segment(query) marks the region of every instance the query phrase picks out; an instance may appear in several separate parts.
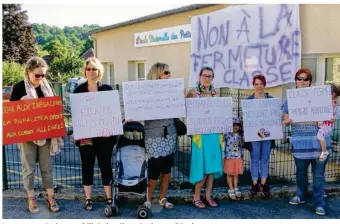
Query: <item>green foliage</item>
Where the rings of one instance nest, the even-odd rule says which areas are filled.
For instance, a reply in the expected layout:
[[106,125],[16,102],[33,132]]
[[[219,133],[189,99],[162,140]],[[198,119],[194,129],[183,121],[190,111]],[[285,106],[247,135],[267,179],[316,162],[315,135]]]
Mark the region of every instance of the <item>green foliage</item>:
[[66,83],[69,78],[74,77],[81,76],[81,69],[83,65],[84,61],[80,58],[77,56],[73,55],[69,53],[70,54],[62,55],[64,56],[54,58],[50,65],[49,76],[49,80],[55,82],[61,82]]
[[93,47],[93,42],[89,38],[88,32],[91,30],[96,29],[100,27],[99,25],[84,25],[81,27],[77,26],[71,27],[66,25],[63,29],[53,26],[52,27],[45,24],[33,24],[34,33],[36,37],[36,40],[41,47],[42,45],[45,50],[45,44],[49,45],[53,41],[58,41],[67,49],[72,53],[79,56],[87,50],[88,48]]
[[68,53],[68,51],[66,47],[58,40],[54,40],[47,43],[43,46],[43,50],[48,51],[51,56],[56,57],[62,57]]
[[3,61],[12,61],[17,62],[21,64],[25,63],[28,59],[36,54],[36,50],[34,46],[35,42],[35,38],[33,34],[33,30],[31,26],[28,21],[28,16],[26,15],[27,11],[22,11],[21,5],[15,4],[3,4],[2,14],[3,18],[3,25],[2,29],[3,35]]
[[2,77],[3,81],[2,82],[3,86],[12,86],[18,82],[24,79],[24,66],[14,62],[3,62],[2,66]]

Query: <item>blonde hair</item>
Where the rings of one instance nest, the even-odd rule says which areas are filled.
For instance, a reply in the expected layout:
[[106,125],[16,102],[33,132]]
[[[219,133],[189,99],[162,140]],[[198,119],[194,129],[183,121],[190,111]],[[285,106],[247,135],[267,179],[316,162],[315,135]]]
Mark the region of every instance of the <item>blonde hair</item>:
[[157,62],[159,63],[155,63],[150,69],[147,77],[148,80],[156,80],[160,78],[160,77],[164,72],[165,71],[169,70],[169,68],[168,64]]
[[86,78],[87,78],[86,75],[86,68],[89,63],[93,64],[98,70],[98,77],[96,81],[101,81],[103,77],[104,72],[104,68],[100,61],[96,58],[95,57],[91,57],[89,58],[85,61],[82,71],[83,69],[83,77]]
[[35,57],[31,57],[26,63],[24,67],[25,70],[24,71],[25,76],[28,76],[28,72],[32,72],[34,69],[44,67],[47,69],[48,69],[48,66],[45,60],[39,57],[33,56]]

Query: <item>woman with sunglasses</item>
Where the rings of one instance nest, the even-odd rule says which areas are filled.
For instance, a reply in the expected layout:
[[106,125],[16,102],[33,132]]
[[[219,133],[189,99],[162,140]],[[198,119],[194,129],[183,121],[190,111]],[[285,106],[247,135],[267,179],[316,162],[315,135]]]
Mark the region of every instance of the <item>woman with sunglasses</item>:
[[[117,140],[115,136],[111,136],[107,137],[99,137],[86,139],[82,139],[76,142],[76,144],[79,148],[82,164],[82,182],[84,187],[85,199],[84,209],[91,211],[93,207],[92,198],[92,190],[95,160],[97,156],[98,163],[101,173],[102,183],[104,187],[105,196],[106,200],[106,204],[111,206],[113,204],[112,195],[112,187],[111,185],[113,176],[111,160],[114,146]],[[111,86],[104,84],[100,84],[104,73],[103,66],[98,59],[93,57],[87,59],[84,64],[83,71],[83,75],[87,80],[86,82],[78,86],[75,90],[74,94],[82,93],[104,91],[108,91],[113,90]]]
[[[309,122],[295,123],[289,118],[288,107],[288,101],[285,101],[282,106],[283,114],[283,124],[291,126],[291,133],[292,155],[294,156],[296,167],[296,196],[289,201],[289,204],[293,205],[297,205],[305,203],[308,190],[308,172],[310,164],[312,165],[313,186],[312,191],[314,208],[317,215],[325,215],[324,186],[325,188],[325,167],[329,158],[322,161],[319,160],[321,149],[317,136],[318,132],[318,127],[316,122]],[[299,69],[295,76],[296,88],[310,88],[312,81],[312,75],[309,69]],[[330,136],[325,136],[327,151],[330,151]]]
[[[54,197],[53,182],[53,171],[52,166],[53,160],[53,156],[60,152],[63,142],[62,138],[53,138],[51,139],[46,139],[21,143],[18,144],[22,165],[22,174],[24,187],[27,192],[28,198],[28,208],[31,213],[38,213],[39,209],[34,191],[34,187],[35,171],[37,159],[40,167],[43,185],[47,192],[46,199],[47,205],[50,211],[54,212],[58,212],[60,208]],[[25,100],[48,97],[55,96],[54,92],[50,85],[46,79],[46,74],[48,67],[46,63],[42,58],[36,57],[32,57],[27,62],[25,66],[25,73],[24,80],[14,85],[13,90],[11,94],[10,101],[14,101]]]
[[[250,152],[251,158],[251,169],[252,185],[250,191],[250,195],[256,195],[259,191],[263,196],[268,197],[270,196],[270,188],[267,183],[267,179],[269,170],[269,159],[272,146],[272,140],[265,140],[263,141],[259,141],[251,142],[251,148]],[[261,75],[255,75],[252,82],[254,89],[254,93],[246,99],[257,99],[274,98],[267,93],[265,93],[266,81],[265,76]],[[258,135],[263,135],[263,133],[259,132]]]
[[[195,207],[202,209],[206,207],[204,202],[211,207],[218,207],[217,203],[212,199],[211,195],[213,184],[213,179],[220,178],[223,174],[223,159],[222,155],[223,149],[223,138],[222,134],[216,134],[198,134],[192,136],[192,143],[191,164],[189,182],[195,185],[194,197],[192,202]],[[217,97],[217,94],[212,84],[214,77],[214,72],[212,68],[208,67],[204,67],[200,70],[199,77],[199,82],[197,88],[191,91],[187,94],[187,98],[194,97],[204,98],[207,97]],[[205,197],[203,201],[201,199],[201,190],[205,183],[206,184]]]
[[[145,144],[146,150],[150,159],[148,161],[148,190],[147,201],[145,202],[145,206],[150,209],[151,207],[152,196],[157,184],[158,179],[160,179],[159,204],[163,207],[169,209],[174,208],[173,204],[169,202],[166,196],[171,176],[171,169],[173,165],[174,154],[177,149],[177,143],[178,137],[174,119],[162,119],[158,120],[149,120],[145,121]],[[150,69],[147,78],[149,80],[169,79],[171,74],[168,65],[164,63],[155,63]]]

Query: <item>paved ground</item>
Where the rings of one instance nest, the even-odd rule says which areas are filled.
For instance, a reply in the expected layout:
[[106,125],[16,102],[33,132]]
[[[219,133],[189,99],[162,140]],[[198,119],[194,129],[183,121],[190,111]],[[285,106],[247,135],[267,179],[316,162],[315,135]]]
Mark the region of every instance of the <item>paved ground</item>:
[[[247,200],[232,202],[234,201],[221,201],[219,207],[214,209],[210,208],[202,210],[197,209],[189,204],[175,206],[173,210],[165,210],[156,204],[152,206],[153,214],[151,218],[160,219],[245,219],[311,219],[340,219],[340,196],[333,195],[327,197],[327,216],[321,217],[316,215],[313,211],[313,206],[310,199],[306,204],[298,206],[292,206],[288,204],[288,199],[283,198],[267,200]],[[82,209],[83,201],[63,200],[59,201],[62,209],[59,213],[55,214],[49,212],[46,207],[45,201],[39,199],[40,213],[33,215],[28,212],[25,199],[3,199],[3,218],[6,219],[101,219],[105,218],[103,212],[104,202],[94,202],[94,211],[88,212]],[[119,207],[120,215],[116,218],[125,219],[132,219],[136,218],[136,211],[137,205],[122,205]]]

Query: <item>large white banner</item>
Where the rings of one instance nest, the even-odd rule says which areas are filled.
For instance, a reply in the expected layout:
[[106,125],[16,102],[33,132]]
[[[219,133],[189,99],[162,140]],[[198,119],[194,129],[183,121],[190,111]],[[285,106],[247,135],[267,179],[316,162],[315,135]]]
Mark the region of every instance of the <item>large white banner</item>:
[[244,136],[246,142],[259,141],[277,139],[283,139],[282,124],[281,99],[276,98],[271,98],[269,99],[241,100],[243,118]]
[[306,88],[292,89],[287,90],[288,110],[289,116],[292,120],[292,122],[300,122],[319,121],[330,120],[333,116],[333,110],[331,93],[331,89],[329,85],[319,86]]
[[252,89],[252,77],[258,74],[262,74],[266,76],[267,82],[267,87],[271,87],[294,82],[294,74],[300,66],[301,56],[301,39],[299,13],[299,5],[283,5],[276,4],[272,5],[251,5],[231,6],[221,10],[210,13],[192,17],[191,22],[192,27],[191,56],[189,86],[193,87],[197,85],[199,78],[199,72],[202,67],[207,66],[212,67],[215,72],[214,86],[218,88],[223,87],[246,89]]
[[95,137],[106,137],[114,135],[123,135],[123,130],[120,105],[119,95],[118,91],[115,90],[111,91],[107,91],[72,94],[70,96],[71,109],[72,117],[72,122],[74,139],[78,140],[83,139]]
[[233,105],[231,97],[216,97],[212,98],[190,98],[186,99],[187,119],[187,135],[200,134],[223,133],[232,132],[232,125],[233,127],[232,118],[233,118],[232,107]]
[[154,80],[122,82],[123,90],[123,95],[125,119],[138,121],[145,120],[150,120],[186,117],[184,91],[184,81],[183,77],[178,79]]

